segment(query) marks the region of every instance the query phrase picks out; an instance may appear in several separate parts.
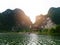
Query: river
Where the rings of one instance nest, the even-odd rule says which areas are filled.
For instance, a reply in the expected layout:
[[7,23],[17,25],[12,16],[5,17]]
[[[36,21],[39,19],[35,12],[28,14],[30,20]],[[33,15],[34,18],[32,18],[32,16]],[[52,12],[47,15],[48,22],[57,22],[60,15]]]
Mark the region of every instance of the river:
[[42,35],[38,35],[33,33],[27,34],[10,34],[6,33],[4,34],[0,34],[0,45],[60,45],[60,36],[54,36]]

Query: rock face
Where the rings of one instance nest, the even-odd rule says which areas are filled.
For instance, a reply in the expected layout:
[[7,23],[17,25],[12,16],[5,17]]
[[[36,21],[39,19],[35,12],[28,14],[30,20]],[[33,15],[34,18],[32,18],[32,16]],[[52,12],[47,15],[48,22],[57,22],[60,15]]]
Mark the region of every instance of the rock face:
[[19,29],[29,29],[31,27],[29,26],[33,24],[32,23],[29,17],[27,16],[26,15],[21,9],[15,9],[14,12],[15,16],[14,16],[16,23],[15,25],[17,26],[14,28]]
[[45,23],[47,16],[43,15],[38,15],[37,17],[36,15],[36,20],[32,28],[35,30],[39,29],[43,28],[40,26],[45,25]]
[[11,10],[12,9],[7,9],[7,10],[1,13],[0,14],[0,24],[2,23],[2,25],[0,25],[0,28],[1,29],[11,30],[16,31],[14,30],[18,30],[22,29],[20,30],[25,29],[29,29],[32,23],[29,17],[27,16],[26,15],[21,9],[15,8],[17,9]]
[[59,26],[60,22],[60,7],[57,8],[51,7],[46,15],[40,15],[36,16],[36,20],[34,24],[32,25],[32,29],[35,30],[43,28],[50,28],[56,25],[57,23]]
[[0,18],[0,20],[1,18],[0,23],[2,23],[2,25],[0,25],[1,26],[0,29],[7,30],[11,30],[15,23],[14,20],[14,15],[13,10],[9,9],[7,9],[7,10],[1,13]]
[[36,20],[33,26],[32,27],[33,30],[39,30],[45,28],[49,28],[53,27],[54,23],[53,23],[48,15],[38,15],[37,17],[36,15]]
[[60,23],[60,7],[56,8],[53,7],[49,9],[48,14],[54,23],[59,25]]

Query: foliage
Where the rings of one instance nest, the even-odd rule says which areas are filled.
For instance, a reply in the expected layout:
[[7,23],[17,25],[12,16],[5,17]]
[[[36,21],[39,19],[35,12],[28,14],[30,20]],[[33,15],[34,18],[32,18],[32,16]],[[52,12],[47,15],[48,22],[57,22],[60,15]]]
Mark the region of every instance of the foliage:
[[56,25],[55,28],[52,27],[49,32],[51,35],[60,35],[60,25]]
[[56,26],[49,29],[50,28],[46,29],[46,28],[41,31],[39,31],[40,34],[44,34],[51,35],[60,35],[60,25],[56,25]]

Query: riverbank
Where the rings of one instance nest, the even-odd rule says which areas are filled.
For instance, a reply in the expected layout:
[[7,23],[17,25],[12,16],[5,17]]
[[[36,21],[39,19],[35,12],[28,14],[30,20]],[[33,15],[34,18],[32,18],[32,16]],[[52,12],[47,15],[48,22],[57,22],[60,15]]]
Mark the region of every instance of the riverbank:
[[60,33],[52,33],[40,32],[0,32],[0,34],[29,34],[33,33],[39,35],[49,35],[54,36],[52,35],[56,36],[54,35],[60,36]]

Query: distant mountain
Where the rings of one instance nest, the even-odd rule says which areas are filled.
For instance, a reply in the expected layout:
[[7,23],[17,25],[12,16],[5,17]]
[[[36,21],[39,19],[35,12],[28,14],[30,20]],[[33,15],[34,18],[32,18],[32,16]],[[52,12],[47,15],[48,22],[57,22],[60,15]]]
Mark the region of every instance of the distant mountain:
[[50,28],[56,25],[60,25],[60,7],[57,8],[51,7],[46,15],[40,15],[36,16],[36,20],[34,24],[32,25],[32,29],[35,30],[41,29],[44,28]]
[[27,14],[23,13],[25,12],[20,9],[17,8],[13,10],[9,9],[7,9],[7,10],[1,13],[0,14],[0,29],[7,30],[11,31],[10,30],[16,31],[14,30],[27,29],[28,28],[29,30],[31,23],[32,25],[32,23],[29,17],[25,15]]
[[54,23],[59,25],[60,23],[60,7],[57,8],[51,7],[49,10],[47,15],[51,18]]
[[27,16],[26,15],[21,9],[16,9],[13,11],[15,15],[14,17],[16,22],[16,27],[14,28],[19,29],[26,29],[31,27],[29,26],[33,24],[32,23],[29,17]]
[[35,30],[39,30],[45,28],[50,28],[54,26],[54,24],[48,15],[38,15],[37,17],[36,15],[36,20],[34,24],[32,25],[32,29]]
[[35,30],[45,28],[47,27],[48,28],[52,27],[54,24],[58,24],[59,26],[60,22],[60,7],[56,8],[52,7],[52,9],[51,7],[46,15],[40,15],[36,16],[36,20],[34,24],[33,25],[29,17],[25,14],[23,10],[17,8],[13,10],[9,9],[5,10],[4,12],[0,13],[0,31],[3,30],[10,31],[14,31],[27,30],[31,28],[33,30]]
[[38,15],[37,17],[36,15],[36,20],[32,27],[33,30],[41,29],[41,27],[46,19],[46,16],[42,15]]
[[1,20],[3,21],[0,21],[2,24],[0,28],[0,29],[7,30],[11,30],[14,24],[15,24],[14,19],[14,15],[13,10],[9,9],[7,9],[7,10],[1,13],[0,17],[2,17]]

